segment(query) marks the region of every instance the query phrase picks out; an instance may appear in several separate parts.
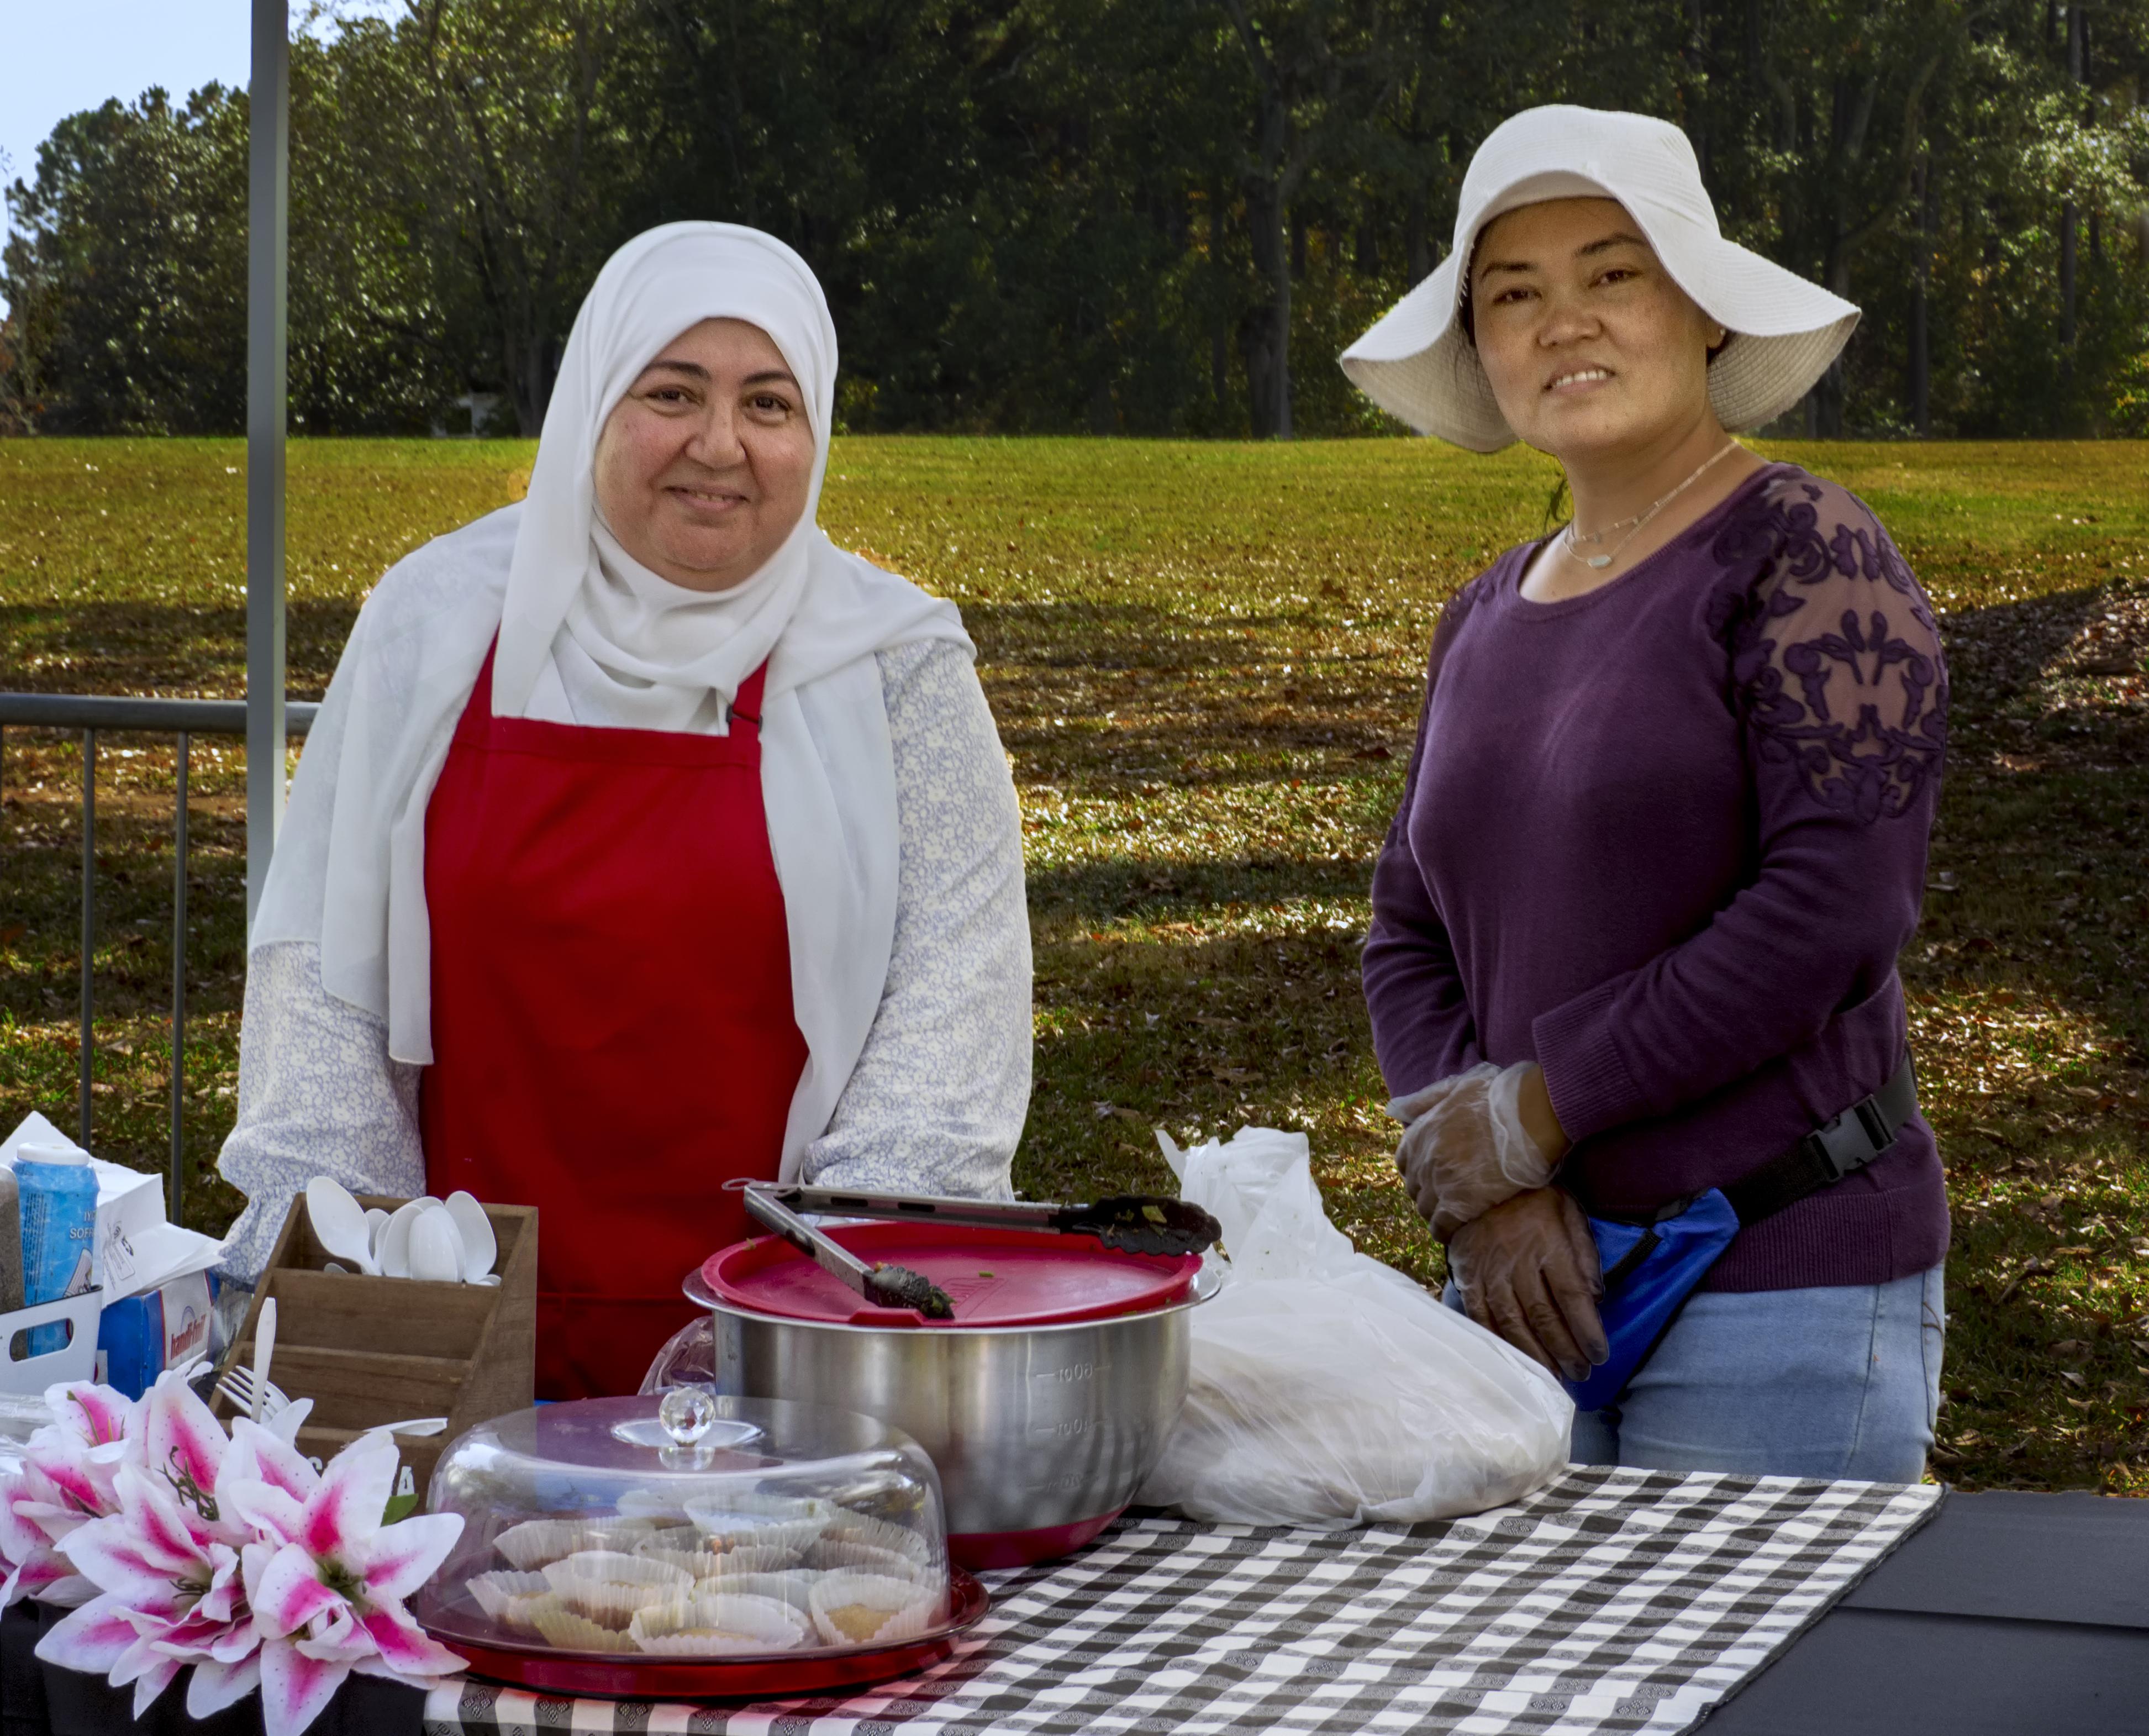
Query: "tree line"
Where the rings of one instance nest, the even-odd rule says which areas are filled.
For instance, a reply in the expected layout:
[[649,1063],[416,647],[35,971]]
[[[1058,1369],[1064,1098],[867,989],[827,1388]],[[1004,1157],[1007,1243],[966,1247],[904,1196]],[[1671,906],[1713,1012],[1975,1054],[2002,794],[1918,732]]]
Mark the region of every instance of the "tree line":
[[[1472,149],[1507,113],[1548,100],[1638,109],[1675,120],[1692,138],[1728,234],[1861,304],[1865,322],[1797,417],[1812,435],[2149,435],[2149,0],[409,0],[393,18],[313,13],[293,44],[290,262],[292,420],[306,432],[423,430],[470,393],[497,394],[503,430],[536,431],[575,307],[607,253],[649,224],[689,216],[754,224],[797,246],[827,285],[844,352],[839,413],[847,428],[1286,436],[1392,429],[1341,378],[1335,353],[1443,256]],[[179,101],[159,89],[64,118],[8,194],[0,422],[18,430],[234,432],[244,425],[246,95],[213,84]]]

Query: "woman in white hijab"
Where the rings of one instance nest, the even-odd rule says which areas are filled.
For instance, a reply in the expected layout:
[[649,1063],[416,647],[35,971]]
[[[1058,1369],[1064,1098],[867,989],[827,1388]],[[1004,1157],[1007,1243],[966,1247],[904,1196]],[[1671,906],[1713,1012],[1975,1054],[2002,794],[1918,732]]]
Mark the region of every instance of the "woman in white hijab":
[[360,613],[297,772],[286,823],[251,936],[237,1122],[219,1167],[249,1198],[227,1259],[242,1277],[259,1270],[291,1195],[317,1174],[381,1194],[472,1193],[541,1208],[538,1391],[546,1398],[634,1389],[652,1353],[690,1314],[677,1285],[711,1250],[750,1232],[731,1180],[749,1177],[1001,1197],[1029,1098],[1030,970],[1018,806],[956,609],[833,546],[814,522],[835,398],[837,340],[818,282],[794,252],[754,229],[696,222],[657,228],[622,247],[598,275],[571,333],[525,501],[432,541],[391,568]]

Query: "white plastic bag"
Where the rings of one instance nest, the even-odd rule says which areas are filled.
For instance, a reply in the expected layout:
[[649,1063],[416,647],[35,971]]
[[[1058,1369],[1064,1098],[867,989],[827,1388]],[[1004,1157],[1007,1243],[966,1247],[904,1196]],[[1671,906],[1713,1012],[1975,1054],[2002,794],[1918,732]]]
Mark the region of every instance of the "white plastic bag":
[[1246,1127],[1225,1145],[1213,1140],[1184,1153],[1161,1131],[1157,1136],[1187,1198],[1210,1211],[1222,1225],[1224,1287],[1191,1315],[1191,1381],[1188,1399],[1158,1466],[1135,1499],[1206,1522],[1342,1528],[1377,1521],[1410,1522],[1487,1509],[1519,1498],[1553,1478],[1567,1463],[1573,1405],[1553,1375],[1393,1269],[1356,1251],[1323,1211],[1304,1135]]

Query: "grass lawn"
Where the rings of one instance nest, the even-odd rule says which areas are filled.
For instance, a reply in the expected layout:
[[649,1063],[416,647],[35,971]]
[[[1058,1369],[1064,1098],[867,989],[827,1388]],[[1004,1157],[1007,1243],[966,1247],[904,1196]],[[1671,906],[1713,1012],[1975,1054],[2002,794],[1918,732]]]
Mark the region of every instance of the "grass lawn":
[[[1532,454],[1477,459],[1426,442],[1276,445],[878,438],[838,444],[822,518],[833,535],[962,604],[1022,793],[1036,949],[1037,1088],[1016,1178],[1033,1195],[1168,1183],[1150,1130],[1186,1138],[1258,1122],[1307,1130],[1332,1215],[1365,1248],[1429,1281],[1439,1258],[1400,1192],[1355,969],[1371,860],[1398,793],[1430,628],[1443,598],[1502,546],[1539,530],[1553,472]],[[1952,1175],[1956,1230],[1940,1472],[1966,1485],[2149,1490],[2149,1115],[2142,857],[2149,804],[2149,446],[2101,445],[1776,446],[1860,491],[1892,528],[1944,612],[1954,690],[1952,749],[1925,923],[1904,958],[1925,1099]],[[243,448],[235,441],[0,441],[0,688],[228,695],[243,691]],[[290,453],[291,691],[318,696],[367,586],[400,552],[521,491],[531,448],[516,443],[318,442]],[[0,1126],[34,1106],[73,1127],[79,748],[69,739],[9,731],[0,773]],[[162,1167],[173,768],[168,742],[115,736],[101,755],[97,1144],[124,1160]],[[235,742],[198,744],[189,1058],[191,1218],[219,1228],[237,1203],[211,1169],[232,1113],[242,961],[242,756]]]

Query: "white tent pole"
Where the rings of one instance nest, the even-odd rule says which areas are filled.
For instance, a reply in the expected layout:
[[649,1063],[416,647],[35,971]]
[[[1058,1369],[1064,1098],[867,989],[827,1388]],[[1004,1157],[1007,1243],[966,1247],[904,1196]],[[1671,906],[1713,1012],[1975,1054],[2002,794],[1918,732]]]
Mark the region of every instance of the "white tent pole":
[[252,0],[252,79],[249,88],[249,206],[248,304],[247,624],[247,910],[249,928],[271,860],[285,800],[285,576],[284,573],[289,108],[288,0]]

